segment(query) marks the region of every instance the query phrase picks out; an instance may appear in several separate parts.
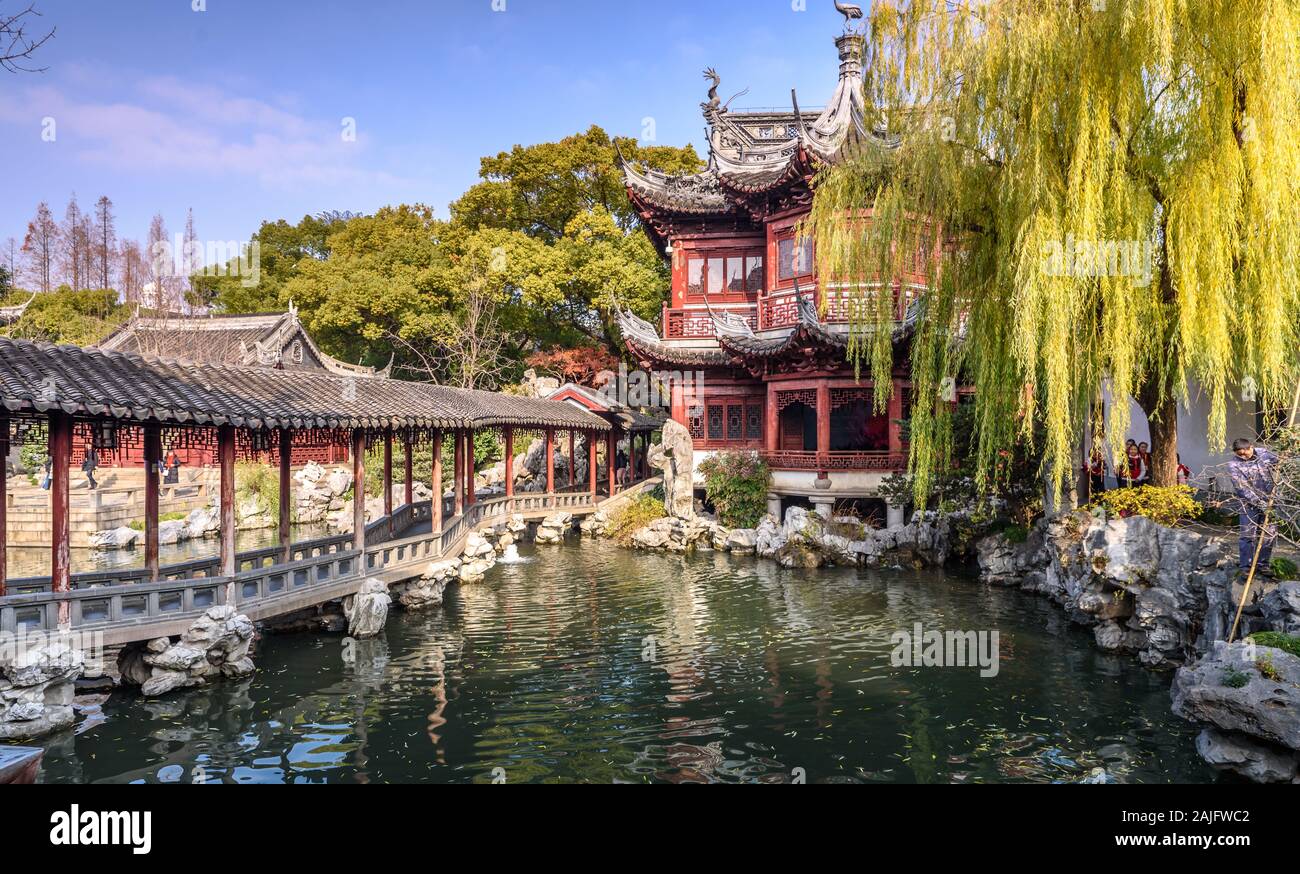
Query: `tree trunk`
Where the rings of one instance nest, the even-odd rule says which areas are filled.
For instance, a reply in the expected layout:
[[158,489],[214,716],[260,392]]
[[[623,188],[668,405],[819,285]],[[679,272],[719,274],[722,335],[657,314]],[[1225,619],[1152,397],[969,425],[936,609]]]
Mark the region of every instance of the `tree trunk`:
[[1167,390],[1164,399],[1160,401],[1158,389],[1152,379],[1139,395],[1138,402],[1147,416],[1151,441],[1151,468],[1149,473],[1151,486],[1177,486],[1178,449],[1177,428],[1177,402],[1172,391]]

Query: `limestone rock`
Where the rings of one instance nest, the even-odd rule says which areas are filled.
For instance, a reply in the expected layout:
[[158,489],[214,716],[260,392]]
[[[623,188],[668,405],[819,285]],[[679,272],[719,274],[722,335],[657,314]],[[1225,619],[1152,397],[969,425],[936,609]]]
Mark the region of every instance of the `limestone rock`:
[[459,578],[460,559],[453,558],[431,562],[420,579],[405,586],[399,595],[398,600],[407,609],[418,610],[442,604],[446,587],[450,582]]
[[[151,641],[141,660],[150,668],[150,676],[142,683],[142,693],[149,697],[161,695],[179,688],[202,685],[210,678],[219,676],[232,677],[248,676],[254,669],[249,654],[255,629],[248,617],[235,612],[233,606],[213,606],[194,621],[175,644],[161,639]],[[142,671],[133,665],[130,679],[138,679]],[[125,670],[122,678],[128,679]]]
[[1288,783],[1297,778],[1297,754],[1292,751],[1284,751],[1272,746],[1254,741],[1248,736],[1238,733],[1226,733],[1214,728],[1206,728],[1196,739],[1197,751],[1205,761],[1217,770],[1231,772],[1257,783]]
[[[1174,713],[1190,721],[1208,724],[1225,731],[1242,733],[1253,739],[1294,751],[1300,750],[1300,659],[1283,651],[1240,642],[1229,645],[1221,643],[1199,661],[1179,669],[1175,676],[1171,692]],[[1260,662],[1266,662],[1278,679],[1268,679],[1259,669]],[[1226,684],[1225,677],[1245,675],[1245,684]]]
[[386,582],[376,578],[366,578],[356,594],[344,599],[344,614],[348,620],[348,633],[351,637],[363,639],[377,636],[382,632],[386,622],[391,601]]
[[662,432],[662,443],[651,447],[648,454],[650,466],[663,471],[664,506],[669,518],[690,519],[694,517],[694,457],[693,442],[688,428],[670,418],[665,422]]
[[91,534],[89,540],[90,546],[95,549],[107,551],[133,549],[142,533],[128,527],[124,526],[114,529],[108,529]]
[[85,670],[86,654],[58,641],[52,641],[29,650],[20,648],[10,662],[0,663],[0,740],[28,740],[70,727],[76,719],[73,704],[75,682]]

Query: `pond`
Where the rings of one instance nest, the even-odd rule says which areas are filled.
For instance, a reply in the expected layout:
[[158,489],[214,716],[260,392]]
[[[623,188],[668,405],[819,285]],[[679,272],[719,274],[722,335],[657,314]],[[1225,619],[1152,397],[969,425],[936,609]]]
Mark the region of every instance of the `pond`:
[[[50,740],[41,776],[45,782],[559,782],[806,782],[909,783],[1078,781],[1099,767],[1120,782],[1204,782],[1215,778],[1193,751],[1194,728],[1170,714],[1168,678],[1094,648],[1090,633],[1071,625],[1052,604],[1021,592],[988,588],[957,572],[847,569],[792,571],[759,559],[705,553],[688,557],[628,552],[606,543],[571,541],[565,548],[523,549],[520,563],[497,565],[484,583],[450,589],[445,607],[420,615],[393,610],[383,638],[365,642],[325,634],[271,636],[260,642],[254,678],[150,701],[124,691],[84,714],[76,732]],[[920,623],[927,630],[999,631],[997,676],[981,677],[979,667],[894,667],[891,637]]]

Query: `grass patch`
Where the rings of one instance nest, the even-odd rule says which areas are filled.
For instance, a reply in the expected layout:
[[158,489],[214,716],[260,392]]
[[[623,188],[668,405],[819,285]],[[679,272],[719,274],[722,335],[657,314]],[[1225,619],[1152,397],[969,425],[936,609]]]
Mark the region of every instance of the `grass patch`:
[[1300,658],[1300,636],[1289,635],[1280,632],[1266,631],[1264,632],[1256,632],[1247,638],[1257,646],[1278,649]]
[[635,532],[666,515],[662,500],[656,500],[652,495],[640,495],[612,515],[607,526],[607,535],[621,545],[629,546]]
[[1274,557],[1270,563],[1270,569],[1274,577],[1280,580],[1295,580],[1300,579],[1300,569],[1295,562],[1283,557]]
[[[177,511],[159,514],[159,523],[174,521],[179,521],[188,518],[189,513]],[[133,530],[138,531],[143,531],[145,526],[143,520],[133,520],[126,526]]]

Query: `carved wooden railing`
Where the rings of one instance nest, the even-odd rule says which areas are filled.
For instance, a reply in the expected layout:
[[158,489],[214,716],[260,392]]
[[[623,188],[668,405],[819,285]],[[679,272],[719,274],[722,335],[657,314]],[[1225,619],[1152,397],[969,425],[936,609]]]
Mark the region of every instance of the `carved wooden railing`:
[[[662,326],[664,339],[714,338],[715,334],[713,321],[708,309],[678,309],[665,306],[663,310]],[[726,312],[744,317],[752,329],[757,330],[759,326],[758,307],[756,303],[743,306],[714,307],[716,313]]]
[[765,450],[758,453],[771,469],[780,470],[809,471],[831,471],[897,472],[907,470],[907,453],[875,452],[838,452],[820,453],[813,451],[773,451]]
[[145,570],[76,574],[71,592],[51,593],[49,579],[13,580],[10,594],[0,599],[0,633],[57,632],[61,604],[67,604],[71,630],[91,632],[112,629],[120,639],[145,639],[155,628],[170,627],[223,603],[263,617],[352,594],[368,574],[416,571],[432,559],[459,554],[469,533],[485,523],[504,521],[517,512],[526,514],[562,510],[581,512],[594,510],[597,500],[589,491],[571,491],[490,498],[470,505],[460,516],[447,520],[442,532],[391,538],[389,530],[404,531],[431,519],[432,503],[407,505],[368,525],[365,550],[354,550],[350,533],[294,544],[289,564],[277,563],[283,552],[275,546],[239,554],[239,572],[229,579],[217,576],[218,559],[207,559],[166,566],[159,581],[145,581]]

